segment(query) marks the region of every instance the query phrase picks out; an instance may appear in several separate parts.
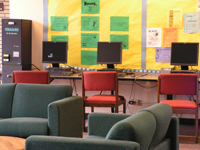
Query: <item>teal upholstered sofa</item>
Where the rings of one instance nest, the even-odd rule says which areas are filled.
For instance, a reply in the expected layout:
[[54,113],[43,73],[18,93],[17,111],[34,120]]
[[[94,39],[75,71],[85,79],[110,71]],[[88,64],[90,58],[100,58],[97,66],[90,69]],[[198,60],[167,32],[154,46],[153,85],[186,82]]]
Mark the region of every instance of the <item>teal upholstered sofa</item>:
[[16,84],[1,84],[0,87],[0,136],[14,136],[19,137],[26,138],[31,135],[44,135],[61,136],[78,137],[82,137],[82,98],[78,96],[72,96],[72,87],[69,85],[32,84]]
[[172,110],[170,106],[166,104],[156,104],[152,106],[142,110],[133,115],[124,114],[92,113],[89,115],[88,124],[88,135],[85,139],[77,138],[54,137],[40,136],[32,136],[28,137],[26,141],[25,150],[53,150],[57,149],[62,150],[122,150],[179,150],[179,125],[178,118],[172,116]]

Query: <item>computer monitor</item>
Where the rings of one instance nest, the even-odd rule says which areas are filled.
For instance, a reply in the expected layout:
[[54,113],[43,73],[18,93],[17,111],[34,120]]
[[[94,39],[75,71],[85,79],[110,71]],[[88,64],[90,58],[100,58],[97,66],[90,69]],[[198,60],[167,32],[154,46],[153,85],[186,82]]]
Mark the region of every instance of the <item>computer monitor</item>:
[[55,67],[59,67],[59,63],[67,63],[67,52],[68,42],[55,42],[47,41],[43,41],[43,46],[42,53],[43,51],[42,62],[45,63],[52,63],[52,66]]
[[171,48],[171,65],[181,65],[181,70],[188,70],[188,66],[197,66],[198,64],[199,45],[199,43],[172,43]]
[[107,68],[114,68],[114,64],[121,64],[122,62],[122,42],[98,42],[97,53],[97,64],[107,64]]

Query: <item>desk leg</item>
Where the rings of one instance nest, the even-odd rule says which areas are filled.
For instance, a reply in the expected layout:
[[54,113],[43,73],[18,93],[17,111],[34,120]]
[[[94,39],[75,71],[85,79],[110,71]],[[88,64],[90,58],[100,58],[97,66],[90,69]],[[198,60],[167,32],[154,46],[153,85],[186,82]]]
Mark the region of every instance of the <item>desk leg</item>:
[[111,112],[114,113],[115,113],[115,108],[111,108]]
[[167,95],[167,100],[172,100],[173,99],[173,95]]

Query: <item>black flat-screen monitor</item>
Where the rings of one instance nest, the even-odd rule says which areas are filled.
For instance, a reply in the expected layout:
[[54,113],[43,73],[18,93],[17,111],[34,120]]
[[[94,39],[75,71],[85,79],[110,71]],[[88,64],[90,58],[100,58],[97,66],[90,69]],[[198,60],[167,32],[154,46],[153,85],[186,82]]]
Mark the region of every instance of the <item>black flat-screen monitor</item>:
[[67,63],[67,52],[68,42],[55,42],[47,41],[43,41],[43,46],[42,53],[43,51],[42,62],[45,63],[52,63],[52,66],[55,67],[59,67],[59,63]]
[[97,53],[97,64],[107,64],[107,68],[114,68],[114,64],[121,64],[122,62],[122,42],[98,42]]
[[172,43],[171,48],[171,65],[181,65],[181,70],[188,70],[188,66],[197,66],[198,64],[199,45],[199,43]]

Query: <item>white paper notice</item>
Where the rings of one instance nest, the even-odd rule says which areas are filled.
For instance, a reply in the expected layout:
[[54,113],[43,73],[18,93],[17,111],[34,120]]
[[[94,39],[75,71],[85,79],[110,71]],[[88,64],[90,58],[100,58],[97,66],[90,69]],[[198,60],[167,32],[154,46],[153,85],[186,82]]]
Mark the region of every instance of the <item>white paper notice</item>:
[[19,57],[19,51],[13,51],[13,57]]
[[147,47],[161,47],[161,28],[147,28],[147,39],[146,43]]
[[169,10],[168,15],[168,27],[181,28],[182,28],[182,10],[176,9],[172,10]]
[[171,54],[171,48],[156,48],[155,51],[155,62],[170,62]]
[[185,13],[184,16],[184,33],[195,33],[199,32],[199,13]]

